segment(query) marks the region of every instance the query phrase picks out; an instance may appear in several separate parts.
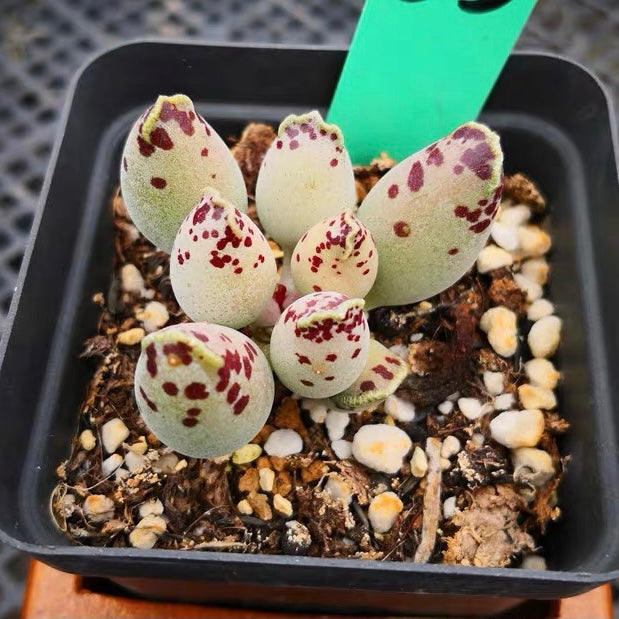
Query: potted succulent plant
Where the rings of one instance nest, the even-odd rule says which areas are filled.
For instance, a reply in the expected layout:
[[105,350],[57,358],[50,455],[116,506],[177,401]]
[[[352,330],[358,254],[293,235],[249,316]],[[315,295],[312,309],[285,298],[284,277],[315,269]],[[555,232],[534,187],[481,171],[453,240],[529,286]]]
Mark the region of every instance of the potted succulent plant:
[[[567,426],[555,411],[558,372],[551,360],[559,344],[561,325],[553,303],[544,299],[551,236],[544,230],[545,200],[526,177],[508,173],[501,203],[503,156],[497,135],[479,123],[468,123],[398,164],[381,157],[370,166],[352,168],[341,132],[314,112],[285,118],[276,134],[264,125],[249,127],[231,151],[185,95],[161,97],[136,120],[136,106],[153,94],[141,91],[111,135],[115,146],[106,150],[109,172],[101,197],[116,181],[119,160],[123,201],[115,199],[114,218],[85,215],[79,247],[110,248],[110,230],[114,229],[115,276],[108,290],[109,264],[75,257],[62,320],[72,321],[77,290],[83,319],[67,341],[65,322],[51,346],[51,359],[66,359],[86,341],[85,356],[98,358],[94,377],[83,370],[79,380],[47,375],[38,423],[53,424],[51,410],[63,410],[57,449],[35,438],[27,457],[47,461],[45,480],[35,466],[25,467],[23,481],[45,498],[54,482],[49,463],[61,461],[80,406],[80,426],[69,459],[61,465],[51,507],[57,523],[83,548],[67,547],[51,562],[71,570],[69,555],[82,557],[78,571],[121,576],[218,580],[235,572],[244,583],[314,589],[322,582],[321,570],[354,583],[356,599],[341,602],[346,607],[405,609],[394,590],[446,592],[447,581],[475,594],[554,595],[581,590],[608,574],[576,579],[567,567],[555,572],[504,569],[498,566],[542,567],[532,535],[558,516],[555,493],[564,465],[556,442]],[[543,190],[559,195],[543,166],[517,152],[522,130],[497,117],[508,165],[538,174]],[[30,526],[41,539],[61,540],[47,515],[31,509]],[[565,306],[560,261],[554,286],[577,330],[581,316]],[[228,48],[215,48],[234,67],[250,58]],[[556,152],[528,128],[523,135],[543,153]],[[215,593],[203,589],[180,595],[226,599],[225,586]],[[183,57],[199,66],[202,50],[183,47]],[[567,378],[562,393],[573,393],[571,366],[563,364]],[[294,589],[299,605],[316,607],[304,592]],[[86,297],[98,291],[95,310],[84,310]],[[168,57],[163,74],[172,75],[178,66]],[[123,584],[145,591],[149,586],[124,579]],[[378,572],[385,595],[375,598]],[[247,601],[269,602],[255,590]],[[134,123],[120,157],[129,119]],[[168,567],[150,572],[153,559]],[[91,338],[97,313],[100,332]],[[158,581],[159,593],[174,594]],[[69,398],[58,399],[58,385]],[[339,605],[332,597],[321,606]]]

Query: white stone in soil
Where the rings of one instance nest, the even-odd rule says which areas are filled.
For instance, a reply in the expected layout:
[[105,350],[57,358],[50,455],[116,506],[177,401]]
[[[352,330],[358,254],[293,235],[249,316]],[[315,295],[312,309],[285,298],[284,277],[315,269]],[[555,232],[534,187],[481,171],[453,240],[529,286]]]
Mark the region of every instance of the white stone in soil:
[[158,498],[154,498],[146,501],[141,504],[138,509],[140,517],[143,518],[150,515],[163,515],[164,507],[162,503]]
[[552,458],[548,452],[537,448],[523,447],[512,451],[511,456],[512,463],[514,470],[514,480],[518,483],[531,485],[537,487],[541,487],[553,477],[555,471]]
[[428,461],[427,456],[424,450],[420,447],[416,446],[414,450],[411,458],[410,463],[411,474],[415,477],[420,478],[424,477],[427,471],[428,467]]
[[397,421],[409,422],[415,419],[415,405],[395,395],[390,395],[385,399],[384,406],[385,412]]
[[354,436],[352,448],[353,455],[358,462],[374,470],[390,474],[396,474],[401,468],[404,458],[411,449],[412,443],[408,435],[398,427],[385,424],[369,424],[361,427]]
[[530,280],[520,273],[515,273],[514,279],[519,288],[526,293],[526,302],[532,303],[541,298],[543,294],[542,286]]
[[393,492],[383,492],[372,499],[368,511],[368,517],[373,529],[377,533],[386,533],[391,529],[397,518],[403,509],[403,504],[399,497]]
[[562,320],[555,316],[546,316],[533,324],[527,338],[530,349],[534,357],[539,358],[546,358],[552,356],[556,351],[559,345],[561,332]]
[[104,424],[101,429],[101,435],[104,448],[107,453],[114,453],[116,450],[129,435],[130,431],[125,424],[120,418],[113,418]]
[[345,430],[350,420],[349,414],[340,411],[331,410],[327,413],[325,423],[330,440],[333,441],[338,440],[343,438]]
[[167,522],[162,516],[154,514],[148,514],[139,521],[136,526],[138,528],[148,529],[159,535],[163,534],[167,528]]
[[529,320],[534,322],[541,319],[554,313],[554,306],[551,302],[546,299],[541,298],[534,301],[529,307],[527,311],[527,317]]
[[238,449],[232,454],[232,462],[237,465],[247,464],[257,459],[262,454],[262,449],[260,445],[249,443]]
[[150,301],[144,308],[144,309],[136,313],[136,318],[141,321],[146,332],[150,333],[164,326],[169,321],[169,314],[165,305],[157,301]]
[[506,226],[516,227],[527,223],[532,215],[529,207],[522,204],[521,204],[510,207],[502,208],[498,216],[498,220],[502,224]]
[[449,400],[446,400],[437,406],[438,409],[441,414],[446,415],[452,412],[454,406],[453,402]]
[[244,515],[250,515],[253,513],[253,509],[251,505],[247,499],[242,499],[244,500],[239,501],[237,505],[238,512]]
[[503,391],[504,387],[505,377],[503,373],[497,372],[485,371],[483,374],[483,379],[484,385],[489,394],[494,395],[500,395]]
[[520,254],[524,257],[539,257],[548,252],[552,244],[550,236],[543,230],[537,226],[533,225],[527,225],[517,227],[519,237],[520,249]]
[[143,549],[148,549],[153,548],[159,538],[154,532],[149,529],[143,528],[134,528],[129,535],[129,541],[132,547]]
[[324,423],[326,418],[329,404],[329,400],[323,399],[302,398],[300,402],[301,409],[308,411],[313,422],[319,424]]
[[135,327],[119,333],[116,339],[117,343],[121,345],[129,346],[133,346],[141,342],[144,338],[146,334],[145,330],[140,327]]
[[301,436],[295,431],[291,429],[279,429],[270,434],[264,446],[264,450],[269,456],[284,457],[302,452],[303,447],[303,442]]
[[534,447],[540,440],[544,430],[544,417],[541,411],[533,409],[518,411],[514,410],[502,412],[490,422],[490,432],[493,439],[503,445],[511,449],[515,449],[521,447]]
[[479,273],[486,273],[503,267],[510,266],[513,262],[513,257],[509,252],[495,245],[489,245],[484,247],[478,256],[476,262],[477,269]]
[[517,333],[517,318],[514,312],[502,306],[491,308],[484,313],[480,320],[480,328],[487,333],[488,341],[495,352],[504,357],[511,357],[516,351],[518,342]]
[[485,439],[484,435],[480,433],[474,433],[471,437],[471,441],[476,447],[480,447],[484,445]]
[[120,467],[115,470],[114,475],[115,481],[119,482],[124,480],[130,477],[131,473],[126,469],[122,467]]
[[125,455],[125,463],[128,469],[131,473],[135,473],[144,466],[145,462],[144,456],[137,454],[132,451],[128,450]]
[[123,457],[118,454],[112,454],[102,462],[101,470],[103,477],[107,477],[113,473],[117,469],[122,465],[123,461]]
[[458,453],[462,448],[461,442],[456,437],[452,435],[448,435],[444,440],[442,444],[440,453],[441,457],[449,459]]
[[138,268],[134,264],[128,263],[121,268],[120,276],[121,282],[121,287],[124,292],[137,294],[140,295],[145,291],[145,282]]
[[275,477],[275,472],[269,468],[262,468],[258,470],[259,476],[259,484],[261,489],[266,492],[271,492],[273,488]]
[[539,570],[542,571],[547,569],[547,565],[546,561],[543,557],[536,555],[527,555],[523,560],[521,565],[521,569]]
[[422,340],[424,336],[423,333],[417,332],[419,333],[414,333],[409,336],[409,341],[410,343],[414,343],[418,342]]
[[515,252],[520,247],[520,240],[517,227],[507,225],[501,221],[497,221],[492,224],[490,235],[495,243],[500,247],[508,252]]
[[551,361],[543,358],[537,358],[526,362],[524,366],[525,372],[531,384],[550,389],[554,389],[557,385],[560,378],[560,374],[555,368]]
[[456,510],[456,499],[455,495],[450,497],[446,498],[443,504],[443,516],[446,520],[451,518],[454,514]]
[[546,259],[542,257],[538,258],[534,258],[524,261],[521,265],[520,272],[530,280],[535,282],[542,286],[546,284],[548,280],[550,268]]
[[557,404],[556,396],[552,390],[547,388],[529,384],[525,384],[518,387],[518,392],[520,401],[525,409],[541,409],[550,410],[555,408]]
[[334,453],[338,459],[343,460],[349,458],[352,454],[352,442],[347,440],[339,439],[331,443],[331,447]]
[[87,451],[93,450],[96,445],[96,437],[90,429],[85,429],[80,435],[79,439],[81,447]]
[[112,500],[104,495],[98,494],[93,495],[89,495],[85,500],[83,504],[83,511],[86,517],[93,522],[104,522],[111,519],[114,514],[114,504]]
[[500,411],[508,410],[512,408],[515,402],[514,394],[510,393],[505,393],[496,397],[493,402],[493,406],[495,410]]
[[484,407],[479,399],[475,398],[467,398],[458,398],[458,407],[461,413],[470,420],[474,420],[479,418],[488,412]]
[[288,517],[292,516],[293,512],[293,507],[291,502],[286,498],[279,494],[275,494],[273,500],[273,506],[275,511],[284,517]]
[[331,474],[328,479],[324,489],[326,492],[336,499],[341,499],[347,507],[352,502],[352,491],[348,483],[340,476],[336,474]]

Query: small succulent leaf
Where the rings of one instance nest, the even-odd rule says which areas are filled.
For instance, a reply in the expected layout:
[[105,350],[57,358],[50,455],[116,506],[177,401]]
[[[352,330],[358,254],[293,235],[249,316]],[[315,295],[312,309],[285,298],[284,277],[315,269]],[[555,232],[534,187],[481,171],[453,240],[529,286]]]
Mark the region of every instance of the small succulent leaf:
[[258,433],[270,413],[274,395],[274,379],[266,357],[251,340],[239,332],[223,326],[204,323],[181,323],[152,333],[142,340],[142,351],[135,369],[135,397],[141,414],[146,424],[159,440],[172,449],[190,457],[213,458],[225,455],[244,445]]
[[253,221],[226,201],[213,188],[209,188],[201,200],[182,222],[175,240],[170,262],[170,274],[172,286],[179,305],[192,320],[213,322],[235,328],[241,328],[253,322],[261,312],[271,297],[277,281],[277,266],[267,240]]
[[334,292],[321,292],[304,296],[293,303],[285,310],[273,329],[270,346],[270,356],[272,367],[284,385],[302,397],[317,398],[328,397],[340,392],[351,384],[362,370],[369,349],[369,328],[363,311],[364,303],[363,299],[351,299],[342,294]]
[[377,341],[372,339],[370,343],[369,352],[365,365],[360,375],[348,388],[331,398],[338,408],[349,410],[364,409],[372,405],[384,401],[387,397],[395,392],[409,372],[409,367],[405,361],[392,353],[384,346]]
[[471,122],[460,127],[444,138],[407,158],[388,172],[369,192],[355,215],[370,229],[380,256],[376,281],[366,300],[369,307],[409,304],[430,297],[449,287],[470,268],[486,242],[501,197],[503,155],[497,135],[484,125]]
[[352,211],[348,209],[334,217],[323,220],[310,228],[298,242],[292,255],[291,264],[292,277],[298,290],[303,294],[322,291],[338,291],[348,296],[363,298],[370,290],[376,277],[378,265],[378,253],[369,230],[355,218]]
[[170,252],[177,231],[183,219],[195,205],[208,185],[213,186],[240,210],[247,211],[247,195],[241,171],[223,140],[196,111],[191,100],[186,95],[178,94],[171,96],[159,96],[154,105],[147,109],[133,125],[124,147],[120,174],[122,195],[132,220],[141,232],[160,249]]
[[339,127],[325,123],[318,112],[314,111],[301,116],[288,116],[280,125],[278,135],[267,151],[261,166],[256,187],[256,208],[261,223],[269,236],[290,252],[301,237],[312,225],[345,209],[354,207],[356,203],[356,193],[353,169]]

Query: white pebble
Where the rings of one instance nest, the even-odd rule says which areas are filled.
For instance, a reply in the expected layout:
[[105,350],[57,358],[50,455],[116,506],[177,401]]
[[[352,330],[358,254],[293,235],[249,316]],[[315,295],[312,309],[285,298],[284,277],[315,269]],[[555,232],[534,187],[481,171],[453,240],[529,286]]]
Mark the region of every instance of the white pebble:
[[460,398],[458,401],[458,407],[461,413],[466,417],[471,420],[477,419],[485,414],[485,410],[481,402],[476,398]]
[[415,419],[415,408],[414,404],[408,401],[391,394],[385,399],[384,406],[385,412],[395,419],[402,422],[409,422]]
[[117,343],[123,345],[129,346],[133,346],[141,342],[144,337],[145,337],[146,333],[144,329],[140,327],[135,327],[119,333],[116,339]]
[[144,280],[140,272],[135,265],[129,263],[124,265],[121,270],[120,276],[121,280],[121,287],[124,292],[136,294],[144,298],[152,298],[154,295],[154,290],[146,290]]
[[542,486],[551,479],[555,472],[554,466],[550,454],[543,450],[535,448],[523,447],[512,451],[511,458],[514,471],[514,480],[518,483],[526,484],[538,487]]
[[527,555],[523,560],[521,565],[521,569],[539,570],[542,571],[547,569],[546,560],[542,557],[535,555]]
[[132,547],[143,549],[148,549],[153,548],[157,541],[158,537],[153,531],[145,528],[134,528],[129,535],[129,541]]
[[521,273],[530,280],[535,282],[542,286],[547,283],[550,269],[549,265],[546,259],[542,257],[543,258],[535,258],[524,261],[521,265]]
[[145,462],[144,456],[135,453],[129,450],[125,455],[125,463],[128,469],[131,473],[135,473],[144,466]]
[[414,343],[418,342],[422,340],[424,336],[422,332],[418,332],[410,335],[409,340],[410,343]]
[[513,262],[513,256],[506,250],[491,244],[483,248],[479,254],[476,261],[477,269],[479,273],[486,273],[503,267],[510,266]]
[[444,458],[448,459],[457,454],[462,448],[461,442],[453,435],[448,435],[444,440],[441,447],[440,455]]
[[[183,459],[178,462],[174,468],[175,471],[177,472],[182,470],[188,466],[188,463],[186,459]],[[229,458],[229,456],[224,456],[225,458]]]
[[158,498],[154,498],[146,501],[141,504],[138,509],[140,517],[143,518],[150,515],[159,515],[163,514],[164,508],[163,504]]
[[556,351],[560,342],[560,338],[562,322],[557,316],[546,316],[533,324],[527,338],[529,346],[534,357],[539,358],[541,357],[546,358],[552,356]]
[[503,392],[504,386],[504,382],[505,378],[503,373],[497,372],[485,371],[483,374],[483,379],[484,385],[489,394],[494,395],[499,395]]
[[171,473],[175,472],[175,468],[177,465],[179,460],[177,456],[173,453],[166,453],[152,463],[152,467],[155,472]]
[[113,473],[117,469],[122,465],[123,461],[123,457],[118,454],[113,454],[103,461],[101,466],[101,470],[103,477],[107,477]]
[[480,433],[474,433],[471,437],[471,441],[476,447],[480,447],[484,445],[485,439],[484,435]]
[[526,293],[526,302],[532,303],[540,299],[543,294],[543,288],[538,284],[530,280],[520,273],[515,273],[514,279],[519,288]]
[[411,474],[415,477],[420,478],[424,477],[427,471],[428,467],[428,463],[427,456],[424,450],[420,447],[416,446],[414,450],[411,458],[410,463]]
[[498,218],[500,222],[506,226],[519,226],[528,222],[531,216],[531,212],[529,207],[523,204],[519,204],[512,207],[502,208]]
[[257,459],[262,453],[262,448],[258,445],[251,443],[249,443],[238,449],[232,454],[232,462],[237,465],[241,465],[250,463]]
[[520,249],[522,257],[538,257],[548,252],[551,247],[551,238],[547,233],[537,226],[533,225],[517,227],[519,237]]
[[480,320],[480,328],[487,333],[488,340],[494,351],[498,354],[504,357],[510,357],[516,352],[518,340],[517,337],[517,318],[515,313],[503,306],[488,309],[482,316]]
[[444,519],[450,519],[454,514],[456,510],[456,497],[454,496],[446,498],[443,504],[443,515]]
[[269,468],[264,468],[258,469],[259,477],[259,484],[261,489],[266,492],[271,492],[273,488],[275,477],[275,472]]
[[119,418],[113,418],[105,423],[102,427],[101,430],[102,443],[107,453],[113,453],[130,434],[129,430],[123,421]]
[[142,436],[134,443],[128,446],[129,450],[139,455],[144,455],[148,449],[148,445],[146,442],[145,437]]
[[411,448],[412,444],[411,440],[405,432],[397,427],[384,424],[370,424],[362,426],[353,437],[352,453],[357,461],[374,470],[390,474],[396,474],[401,467],[404,458]]
[[317,399],[303,398],[300,404],[302,409],[308,411],[312,420],[315,423],[319,424],[324,423],[327,413],[329,401],[325,399]]
[[546,316],[552,315],[554,312],[554,307],[552,303],[546,299],[541,298],[534,301],[530,306],[527,311],[527,318],[532,321],[536,321]]
[[167,528],[167,522],[162,516],[154,514],[148,514],[139,521],[136,526],[137,528],[148,529],[159,535],[163,534]]
[[115,469],[114,476],[115,480],[118,482],[122,481],[129,478],[131,474],[128,470],[122,467]]
[[374,531],[378,533],[385,533],[390,530],[401,512],[403,508],[403,504],[399,497],[393,492],[383,492],[372,499],[368,511],[368,517]]
[[441,457],[440,460],[440,467],[442,471],[448,471],[451,466],[451,462],[448,458]]
[[519,248],[520,240],[517,227],[507,225],[501,221],[496,221],[492,224],[490,235],[496,244],[508,252],[514,252]]
[[527,376],[532,384],[549,389],[554,389],[557,385],[560,378],[560,374],[555,368],[551,361],[543,358],[536,358],[525,363],[524,368]]
[[279,457],[284,457],[296,454],[302,451],[303,447],[303,442],[301,436],[295,431],[291,429],[279,429],[271,433],[264,445],[264,451],[269,455]]
[[336,474],[331,474],[328,479],[324,489],[326,492],[336,499],[341,499],[347,507],[352,502],[352,491],[348,483],[340,476]]
[[350,420],[349,414],[344,412],[331,410],[327,413],[325,423],[330,440],[333,441],[338,440],[343,438],[345,430]]
[[157,301],[152,301],[144,307],[144,309],[136,313],[136,318],[142,322],[146,332],[150,333],[164,326],[169,321],[169,314],[165,305]]
[[104,495],[97,494],[99,495],[89,495],[85,500],[83,506],[83,511],[88,519],[94,522],[103,522],[112,518],[114,514],[114,504],[112,500]]
[[96,437],[90,429],[88,429],[83,431],[80,435],[79,439],[81,447],[87,451],[93,450],[96,445]]
[[338,459],[343,460],[349,458],[352,454],[352,442],[347,440],[339,439],[331,443],[331,447],[334,453]]
[[449,400],[445,400],[445,401],[438,405],[438,409],[441,414],[446,415],[452,412],[454,406],[453,402]]
[[273,506],[276,512],[285,517],[290,517],[293,513],[293,507],[291,502],[286,498],[279,494],[275,494],[273,500]]
[[553,391],[544,387],[529,384],[525,384],[518,387],[518,392],[520,401],[525,409],[542,409],[549,410],[554,409],[557,405],[556,397]]
[[490,429],[491,435],[494,440],[507,447],[513,449],[521,447],[533,447],[539,442],[544,430],[544,416],[540,410],[524,410],[520,411],[512,410],[501,413],[490,422]]
[[499,411],[508,410],[514,405],[515,401],[514,395],[511,393],[505,393],[498,396],[494,399],[493,405],[494,409]]
[[244,500],[239,501],[237,505],[238,512],[244,515],[250,515],[253,513],[253,509],[251,505],[247,499],[242,499]]

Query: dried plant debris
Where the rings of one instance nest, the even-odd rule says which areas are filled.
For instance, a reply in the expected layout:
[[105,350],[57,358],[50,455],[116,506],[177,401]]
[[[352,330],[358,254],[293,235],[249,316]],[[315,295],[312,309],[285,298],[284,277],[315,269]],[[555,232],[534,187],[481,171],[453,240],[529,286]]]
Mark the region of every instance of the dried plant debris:
[[[300,399],[276,380],[274,409],[263,428],[247,446],[214,461],[179,456],[158,441],[142,422],[135,402],[133,377],[142,338],[155,330],[188,321],[176,302],[170,283],[168,254],[154,248],[133,226],[120,195],[113,198],[114,266],[109,288],[92,299],[101,308],[97,332],[85,342],[80,362],[93,367],[70,456],[57,469],[59,480],[52,497],[53,515],[60,529],[76,543],[96,546],[153,548],[360,558],[371,560],[438,562],[482,566],[520,565],[522,556],[543,545],[542,532],[561,515],[556,493],[567,461],[559,452],[556,439],[569,429],[554,395],[560,376],[551,359],[560,340],[561,321],[543,295],[550,276],[546,255],[552,241],[544,230],[547,203],[531,180],[520,174],[505,177],[504,197],[487,246],[474,267],[453,286],[436,297],[412,305],[373,308],[368,320],[374,338],[411,366],[408,376],[387,402],[363,411],[340,411],[330,400]],[[256,218],[253,197],[259,165],[275,134],[271,126],[251,124],[232,149],[248,187],[250,215]],[[384,155],[369,166],[354,170],[359,200],[396,164]],[[248,327],[242,331],[263,347],[268,341],[268,333]],[[523,423],[529,418],[545,422],[534,432]]]

